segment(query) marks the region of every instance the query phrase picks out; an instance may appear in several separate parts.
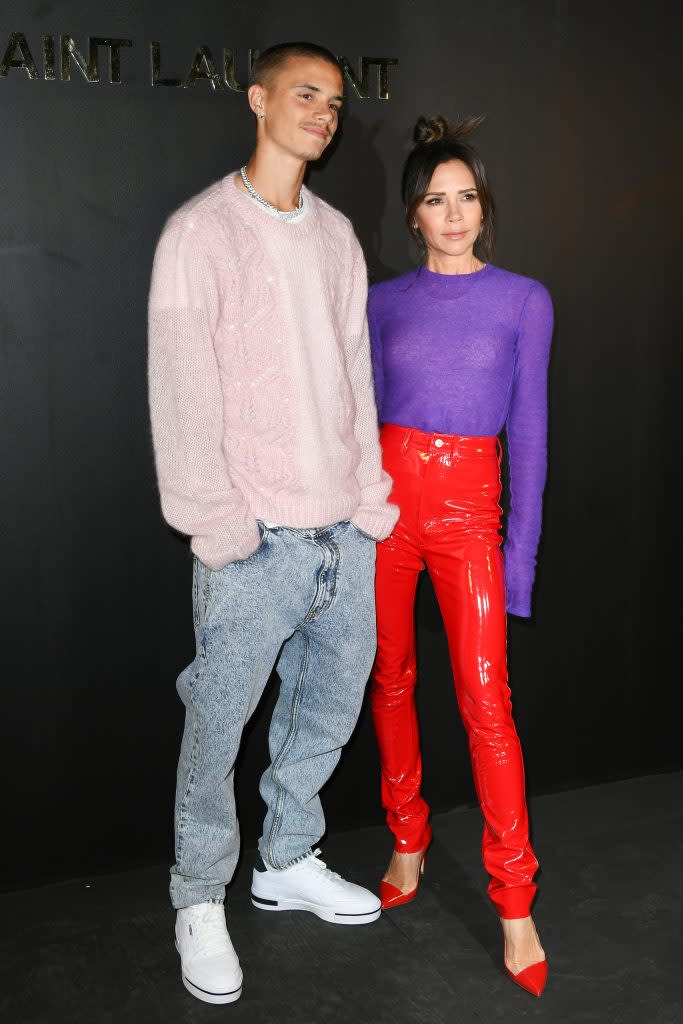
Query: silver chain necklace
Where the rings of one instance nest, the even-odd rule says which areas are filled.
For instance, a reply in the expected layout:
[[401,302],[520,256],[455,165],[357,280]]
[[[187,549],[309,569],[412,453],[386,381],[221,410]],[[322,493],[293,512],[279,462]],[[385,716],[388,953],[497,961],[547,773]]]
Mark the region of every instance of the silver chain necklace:
[[303,189],[300,190],[299,195],[298,204],[295,210],[291,211],[281,211],[263,197],[255,188],[247,176],[246,165],[240,168],[240,174],[244,185],[249,194],[258,202],[273,212],[283,221],[287,222],[297,217],[303,208]]

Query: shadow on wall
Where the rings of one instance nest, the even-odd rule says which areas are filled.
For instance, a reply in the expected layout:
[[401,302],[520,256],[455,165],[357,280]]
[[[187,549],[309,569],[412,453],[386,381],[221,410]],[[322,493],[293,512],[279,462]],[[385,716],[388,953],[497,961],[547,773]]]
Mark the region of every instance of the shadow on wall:
[[[311,189],[350,218],[364,251],[371,283],[382,281],[397,275],[399,271],[382,260],[382,220],[387,200],[387,173],[376,142],[382,122],[368,124],[349,114],[344,118],[334,139],[321,159],[308,167],[308,184]],[[334,160],[334,174],[325,173],[327,165]]]

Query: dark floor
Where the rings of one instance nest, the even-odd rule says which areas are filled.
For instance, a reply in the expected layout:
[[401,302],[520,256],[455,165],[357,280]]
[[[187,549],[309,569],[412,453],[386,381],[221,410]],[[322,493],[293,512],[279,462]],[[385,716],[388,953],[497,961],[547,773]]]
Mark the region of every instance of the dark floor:
[[[251,856],[246,854],[228,898],[228,924],[245,972],[243,995],[238,1003],[218,1008],[197,1002],[181,985],[178,958],[172,942],[173,914],[166,902],[167,872],[162,867],[7,894],[0,897],[2,928],[0,1018],[4,1024],[100,1024],[216,1021],[305,1024],[326,1020],[376,1024],[469,1024],[475,1022],[541,1020],[559,1024],[681,1024],[683,1020],[683,959],[681,952],[683,898],[683,773],[638,779],[539,798],[532,803],[537,853],[544,867],[534,914],[548,955],[551,977],[540,1001],[513,986],[502,972],[499,925],[482,894],[485,882],[479,862],[480,823],[478,810],[456,811],[436,816],[424,883],[414,904],[386,913],[370,927],[343,927],[327,924],[307,913],[269,914],[253,909],[248,898]],[[326,862],[368,887],[375,885],[391,848],[385,833],[378,828],[329,837],[324,848]]]

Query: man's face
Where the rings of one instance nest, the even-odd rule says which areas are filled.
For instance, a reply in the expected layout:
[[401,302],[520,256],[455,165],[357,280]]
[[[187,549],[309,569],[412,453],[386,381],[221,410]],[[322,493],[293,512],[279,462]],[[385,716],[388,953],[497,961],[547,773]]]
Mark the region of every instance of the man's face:
[[305,161],[317,160],[329,144],[338,126],[339,113],[343,102],[343,78],[340,70],[323,60],[305,57],[290,57],[284,65],[266,84],[252,86],[249,91],[250,104],[257,114],[262,112],[264,116],[259,122],[259,130],[267,140],[289,155]]

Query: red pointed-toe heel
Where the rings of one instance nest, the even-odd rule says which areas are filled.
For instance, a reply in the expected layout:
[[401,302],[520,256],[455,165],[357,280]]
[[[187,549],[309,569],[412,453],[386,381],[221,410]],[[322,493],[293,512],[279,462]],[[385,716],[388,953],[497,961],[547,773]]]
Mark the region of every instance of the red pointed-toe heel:
[[411,902],[417,894],[420,877],[424,875],[424,868],[426,852],[432,838],[432,833],[431,828],[428,824],[424,834],[419,865],[418,882],[412,891],[405,893],[395,886],[383,880],[380,883],[380,897],[382,909],[388,909]]
[[517,974],[513,974],[506,966],[506,972],[513,982],[532,994],[537,997],[540,997],[544,989],[548,974],[547,960],[544,960],[531,965]]

